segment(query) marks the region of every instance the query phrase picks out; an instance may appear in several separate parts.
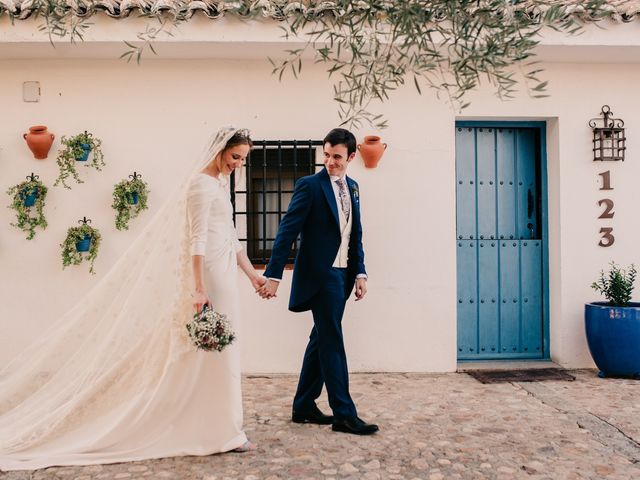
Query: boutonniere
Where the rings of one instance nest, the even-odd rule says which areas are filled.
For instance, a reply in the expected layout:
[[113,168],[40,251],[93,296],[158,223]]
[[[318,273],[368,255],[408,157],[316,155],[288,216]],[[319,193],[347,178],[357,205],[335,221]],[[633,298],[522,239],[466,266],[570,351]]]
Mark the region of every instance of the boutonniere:
[[357,201],[359,200],[359,190],[357,184],[353,184],[351,188],[354,199]]

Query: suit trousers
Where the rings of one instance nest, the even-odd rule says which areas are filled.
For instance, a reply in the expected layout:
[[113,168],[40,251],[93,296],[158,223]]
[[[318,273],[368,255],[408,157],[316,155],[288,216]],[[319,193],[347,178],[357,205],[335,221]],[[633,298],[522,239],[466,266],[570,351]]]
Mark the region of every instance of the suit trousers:
[[327,390],[329,404],[336,419],[350,419],[358,416],[349,392],[348,369],[341,324],[346,302],[345,294],[346,268],[332,268],[320,290],[310,301],[314,324],[305,353],[297,390],[292,408],[298,412],[308,411],[320,395],[324,384]]

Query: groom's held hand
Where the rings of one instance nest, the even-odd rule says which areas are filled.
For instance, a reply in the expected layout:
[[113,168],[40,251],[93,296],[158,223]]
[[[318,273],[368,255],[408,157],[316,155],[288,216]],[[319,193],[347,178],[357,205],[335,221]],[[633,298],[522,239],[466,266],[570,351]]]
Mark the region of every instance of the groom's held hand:
[[365,278],[360,278],[356,279],[355,291],[356,301],[363,299],[367,292],[367,279]]
[[265,299],[269,299],[277,296],[276,293],[279,286],[279,282],[272,279],[268,279],[267,281],[260,291],[260,296]]

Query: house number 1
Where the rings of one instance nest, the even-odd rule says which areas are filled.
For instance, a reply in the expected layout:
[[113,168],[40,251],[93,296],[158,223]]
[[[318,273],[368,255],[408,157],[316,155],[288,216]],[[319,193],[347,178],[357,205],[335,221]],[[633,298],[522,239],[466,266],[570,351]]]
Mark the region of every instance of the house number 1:
[[[614,244],[615,240],[612,227],[602,227],[600,230],[601,237],[598,245],[602,247],[609,247]],[[613,200],[605,198],[598,201],[598,205],[605,208],[598,218],[601,219],[613,219],[615,212],[613,211],[614,205]],[[598,190],[605,191],[609,191],[614,189],[611,185],[610,172],[609,170],[599,174],[602,178],[602,187]]]

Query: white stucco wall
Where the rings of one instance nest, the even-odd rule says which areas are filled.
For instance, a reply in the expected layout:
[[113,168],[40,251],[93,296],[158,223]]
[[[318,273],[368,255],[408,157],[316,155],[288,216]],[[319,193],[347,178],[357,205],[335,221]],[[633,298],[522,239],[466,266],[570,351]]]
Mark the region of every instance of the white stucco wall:
[[[149,61],[139,67],[116,62],[3,61],[0,97],[8,115],[3,116],[0,140],[2,160],[0,178],[3,191],[34,170],[50,186],[56,178],[55,152],[61,136],[89,129],[102,139],[107,166],[103,172],[82,172],[87,181],[69,191],[60,187],[50,188],[46,211],[50,226],[28,243],[20,232],[10,227],[12,210],[0,209],[2,282],[0,309],[3,327],[0,351],[3,362],[53,319],[72,306],[76,300],[96,284],[159,206],[175,179],[198,154],[210,132],[227,123],[249,126],[255,139],[320,138],[338,123],[328,84],[318,68],[308,68],[304,82],[277,83],[267,61],[241,62],[202,60],[198,61]],[[422,99],[424,111],[406,115],[416,98],[407,90],[387,110],[395,129],[383,135],[390,146],[378,170],[367,171],[358,159],[349,172],[360,181],[370,291],[366,301],[348,305],[345,328],[352,369],[357,370],[452,370],[455,362],[455,316],[450,315],[455,302],[455,250],[452,241],[455,231],[453,148],[453,131],[447,123],[437,122],[423,141],[431,116],[451,115],[446,107]],[[244,367],[249,371],[296,371],[311,324],[310,316],[286,312],[289,271],[278,299],[268,303],[254,296],[247,281],[241,280],[245,318]],[[103,232],[103,246],[96,264],[98,275],[90,276],[85,267],[61,270],[59,246],[67,229],[85,214]],[[152,209],[133,222],[130,232],[115,231],[110,203],[113,184],[136,169],[150,184]],[[44,123],[58,136],[48,160],[34,160],[21,137],[29,125]],[[40,80],[43,100],[35,104],[22,103],[21,87],[24,80]],[[416,179],[431,177],[428,187]],[[421,278],[422,265],[428,272]],[[372,131],[362,130],[358,138]]]
[[[198,155],[208,135],[222,125],[232,123],[250,128],[255,139],[320,138],[338,123],[327,77],[320,66],[306,65],[301,79],[277,82],[266,59],[147,59],[139,66],[109,59],[5,59],[0,61],[0,188],[3,192],[33,171],[50,186],[46,212],[50,227],[28,242],[20,231],[9,226],[14,212],[0,207],[0,365],[26,345],[30,339],[69,308],[103,276],[161,204],[174,181]],[[552,358],[569,367],[592,366],[585,342],[581,311],[585,302],[596,298],[589,285],[612,258],[621,263],[640,262],[635,240],[640,229],[634,213],[639,194],[633,182],[640,172],[634,149],[640,134],[640,101],[633,93],[640,79],[640,67],[635,64],[589,64],[547,63],[545,77],[550,80],[550,99],[535,100],[522,96],[512,102],[499,102],[488,89],[474,94],[472,106],[459,115],[429,93],[419,97],[410,87],[398,92],[381,109],[391,125],[381,136],[390,145],[377,170],[366,170],[358,157],[348,172],[360,182],[369,291],[366,301],[348,304],[344,324],[349,364],[352,371],[453,371],[456,366],[455,161],[454,128],[455,119],[546,120],[549,176],[550,318]],[[278,298],[268,303],[257,298],[244,278],[238,279],[243,301],[243,366],[246,372],[297,372],[311,324],[310,314],[292,314],[286,308],[291,272],[287,272]],[[51,186],[56,177],[55,153],[62,137],[88,129],[102,139],[107,166],[103,172],[82,172],[87,182],[70,190]],[[591,160],[591,134],[586,122],[606,103],[627,123],[628,162],[604,166]],[[86,214],[103,233],[103,246],[96,264],[97,276],[88,275],[86,266],[61,269],[59,246],[68,227]],[[118,232],[113,225],[112,185],[134,171],[142,172],[151,189],[151,209],[132,222],[129,232]],[[34,160],[21,137],[30,125],[46,124],[58,136],[47,161]],[[39,104],[22,102],[22,81],[40,80],[43,95]],[[596,220],[600,212],[597,202],[605,193],[616,202],[615,217],[610,221]],[[617,243],[609,249],[597,247],[599,227],[613,225]],[[610,168],[614,192],[598,192],[599,172]],[[364,128],[355,132],[359,140],[374,130]]]

